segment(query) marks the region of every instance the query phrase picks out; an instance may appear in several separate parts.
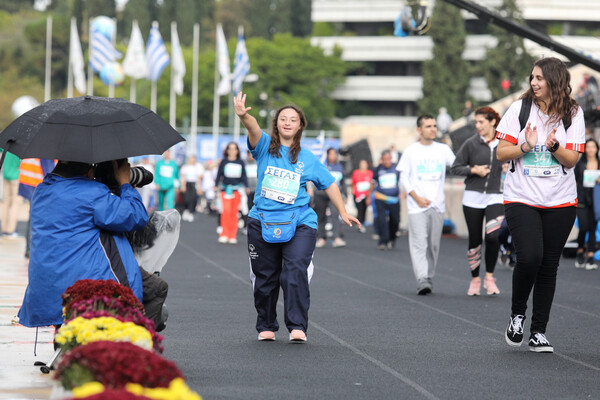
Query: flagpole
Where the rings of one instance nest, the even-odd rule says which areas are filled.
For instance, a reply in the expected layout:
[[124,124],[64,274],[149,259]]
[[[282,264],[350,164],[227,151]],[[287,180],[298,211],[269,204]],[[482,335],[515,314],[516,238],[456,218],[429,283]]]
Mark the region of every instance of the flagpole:
[[[93,88],[94,72],[90,60],[88,62],[88,81],[87,94],[91,96],[93,93]],[[88,19],[89,30],[88,28],[89,47],[88,49],[89,59],[91,60],[92,56],[93,42],[92,19]]]
[[[72,98],[73,96],[73,69],[72,62],[73,56],[72,52],[73,48],[71,43],[72,37],[71,33],[70,35],[69,57],[68,68],[68,73],[67,78],[68,76],[67,87],[67,98]],[[72,25],[76,23],[76,18],[72,16],[71,21],[71,28],[69,29],[72,29]]]
[[[175,75],[174,62],[171,63],[170,84],[170,101],[169,122],[172,127],[175,128],[176,122],[176,99],[174,87],[174,77]],[[177,28],[177,22],[171,22],[171,60],[175,60],[175,50],[173,44],[173,38]]]
[[156,104],[157,98],[156,100],[157,94],[157,86],[156,82],[152,81],[151,84],[151,102],[150,107],[151,111],[155,112],[156,114]]
[[[212,125],[213,140],[214,160],[218,160],[218,150],[219,128],[220,99],[220,95],[218,94],[219,78],[219,71],[218,67],[219,63],[218,38],[216,41],[215,62],[214,90],[213,107],[213,127]],[[217,33],[221,24],[220,25],[220,22],[217,26]]]
[[[112,36],[111,41],[114,48],[116,48],[115,43],[116,45],[116,37],[117,23],[116,18],[112,18],[112,19],[114,23],[114,33]],[[109,98],[113,98],[114,96],[115,84],[111,82],[108,86],[108,96]]]
[[52,40],[52,18],[50,15],[47,19],[46,34],[46,46],[45,69],[45,84],[44,97],[45,101],[50,100],[51,96],[51,62]]
[[131,78],[130,81],[130,102],[135,103],[136,103],[136,82],[137,80],[133,78]]
[[191,115],[190,138],[190,146],[192,150],[192,154],[197,155],[197,120],[198,88],[198,69],[199,47],[199,30],[200,28],[198,23],[195,23],[193,29],[193,61],[192,66],[193,70],[192,75],[192,83],[191,106]]

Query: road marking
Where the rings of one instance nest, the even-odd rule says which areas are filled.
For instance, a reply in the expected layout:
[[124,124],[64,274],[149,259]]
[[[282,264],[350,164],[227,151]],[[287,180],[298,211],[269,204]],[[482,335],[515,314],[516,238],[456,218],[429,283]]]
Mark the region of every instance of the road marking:
[[[368,361],[384,371],[388,373],[414,389],[428,399],[435,400],[439,400],[439,398],[418,384],[399,372],[373,357],[353,346],[336,335],[313,321],[309,321],[309,325],[310,325],[341,345],[342,346]],[[226,273],[235,279],[249,285],[250,284],[249,279],[247,280],[243,278],[219,264],[193,248],[186,243],[180,241],[178,244],[180,245],[213,266]],[[282,304],[280,300],[278,303]]]

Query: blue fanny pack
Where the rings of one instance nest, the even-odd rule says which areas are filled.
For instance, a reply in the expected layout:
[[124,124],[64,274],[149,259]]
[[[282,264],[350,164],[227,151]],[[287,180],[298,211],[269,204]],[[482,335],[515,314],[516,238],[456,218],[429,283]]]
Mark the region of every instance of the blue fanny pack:
[[273,243],[284,243],[290,241],[294,235],[299,218],[308,208],[308,204],[304,206],[296,209],[284,211],[272,211],[258,210],[259,219],[261,223],[261,229],[263,238],[266,242]]

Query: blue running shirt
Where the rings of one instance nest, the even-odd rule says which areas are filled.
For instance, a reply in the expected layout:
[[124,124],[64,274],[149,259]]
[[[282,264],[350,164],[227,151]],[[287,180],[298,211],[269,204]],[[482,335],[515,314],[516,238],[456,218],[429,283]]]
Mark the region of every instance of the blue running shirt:
[[[257,208],[268,211],[279,211],[297,208],[309,204],[310,198],[306,191],[306,183],[311,180],[319,191],[327,188],[336,181],[324,164],[319,161],[313,153],[303,148],[299,152],[297,164],[292,164],[288,157],[289,147],[281,145],[280,149],[281,157],[277,158],[268,153],[271,140],[270,136],[263,132],[256,148],[252,149],[248,142],[248,147],[257,163],[257,186],[254,198],[254,205],[248,214],[252,218],[259,219]],[[312,228],[317,229],[317,215],[310,207],[300,217],[298,224],[304,224]]]

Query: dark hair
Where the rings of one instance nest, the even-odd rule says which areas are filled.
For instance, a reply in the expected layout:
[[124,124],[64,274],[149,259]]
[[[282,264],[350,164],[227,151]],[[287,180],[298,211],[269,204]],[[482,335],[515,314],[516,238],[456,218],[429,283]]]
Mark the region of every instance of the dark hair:
[[52,172],[52,173],[68,178],[79,176],[83,176],[87,174],[91,167],[94,167],[90,164],[86,163],[69,161],[65,161],[59,160]]
[[495,128],[497,127],[499,123],[501,118],[500,116],[493,108],[489,107],[480,107],[475,110],[475,115],[481,115],[485,117],[490,122],[495,119],[494,129]]
[[[588,141],[589,142],[593,142],[596,146],[596,152],[595,157],[598,158],[600,149],[600,147],[598,143],[595,139],[591,138],[590,138],[585,141],[585,147],[587,148]],[[581,158],[585,158],[587,157],[583,157]]]
[[292,145],[290,147],[288,156],[291,163],[293,164],[297,163],[298,155],[301,149],[300,142],[303,132],[307,125],[307,122],[303,112],[300,108],[294,105],[289,104],[279,108],[276,112],[272,121],[271,138],[271,142],[268,151],[270,154],[277,158],[281,157],[280,149],[281,145],[277,125],[278,118],[281,112],[286,109],[292,109],[297,112],[300,120],[300,127],[293,139]]
[[549,105],[547,103],[547,113],[550,115],[549,124],[558,123],[563,119],[566,124],[570,124],[572,118],[577,109],[577,102],[571,96],[572,89],[570,83],[570,74],[564,62],[554,57],[547,57],[539,60],[534,63],[529,78],[530,87],[519,99],[530,98],[539,108],[539,103],[531,87],[531,82],[533,78],[533,69],[537,66],[542,70],[542,74],[548,85],[550,93]]
[[422,121],[428,119],[433,119],[435,120],[434,116],[430,114],[421,114],[417,119],[417,126],[418,128],[421,127]]
[[228,157],[228,150],[229,146],[233,144],[236,148],[237,150],[237,154],[236,158],[238,161],[241,157],[241,153],[239,147],[237,143],[232,141],[231,143],[230,141],[224,149],[223,154],[223,159],[227,159]]

